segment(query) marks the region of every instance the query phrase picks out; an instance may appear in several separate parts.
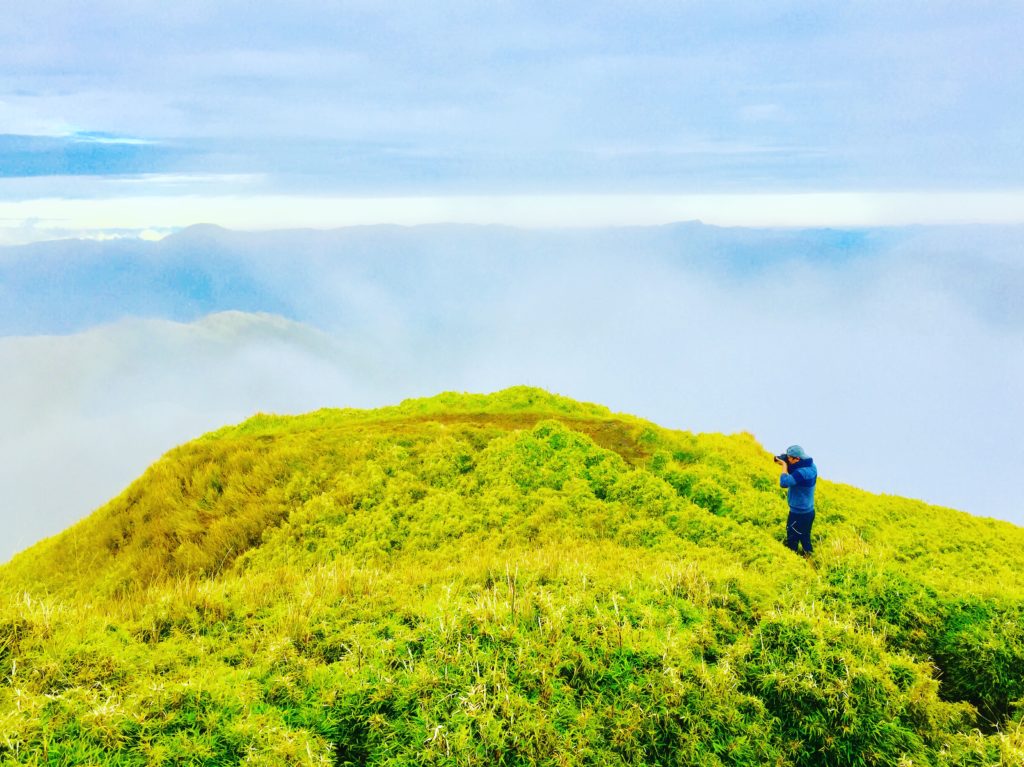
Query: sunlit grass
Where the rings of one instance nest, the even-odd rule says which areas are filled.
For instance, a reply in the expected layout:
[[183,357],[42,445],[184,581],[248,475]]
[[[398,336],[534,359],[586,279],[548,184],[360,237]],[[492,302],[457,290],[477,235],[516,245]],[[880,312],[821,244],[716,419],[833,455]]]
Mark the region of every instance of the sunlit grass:
[[821,481],[814,562],[806,562],[781,546],[785,503],[770,456],[748,435],[692,435],[521,387],[495,395],[444,395],[377,411],[322,411],[295,418],[259,416],[171,451],[122,494],[80,524],[24,553],[0,570],[0,761],[15,764],[460,764],[799,764],[1024,764],[1021,699],[1024,695],[1024,531],[1010,525]]

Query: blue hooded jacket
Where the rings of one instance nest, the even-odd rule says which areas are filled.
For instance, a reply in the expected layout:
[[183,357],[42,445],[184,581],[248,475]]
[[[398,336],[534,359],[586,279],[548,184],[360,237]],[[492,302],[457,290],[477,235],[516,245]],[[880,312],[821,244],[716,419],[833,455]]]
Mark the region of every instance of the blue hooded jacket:
[[812,458],[808,457],[788,466],[788,473],[780,475],[780,486],[789,489],[788,498],[790,509],[796,513],[807,513],[814,510],[814,492],[817,476],[817,471]]

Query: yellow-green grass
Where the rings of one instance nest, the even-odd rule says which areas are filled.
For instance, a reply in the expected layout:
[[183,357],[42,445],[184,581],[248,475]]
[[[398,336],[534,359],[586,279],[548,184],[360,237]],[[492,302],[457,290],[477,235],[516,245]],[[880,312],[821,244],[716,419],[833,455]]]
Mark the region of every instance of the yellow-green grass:
[[751,436],[683,433],[527,387],[491,395],[442,395],[375,411],[326,410],[299,417],[258,416],[173,449],[121,495],[69,530],[28,550],[0,570],[0,764],[321,764],[798,765],[895,764],[975,765],[1024,763],[1024,530],[1008,524],[820,480],[813,561],[805,561],[782,546],[786,501],[770,456]]

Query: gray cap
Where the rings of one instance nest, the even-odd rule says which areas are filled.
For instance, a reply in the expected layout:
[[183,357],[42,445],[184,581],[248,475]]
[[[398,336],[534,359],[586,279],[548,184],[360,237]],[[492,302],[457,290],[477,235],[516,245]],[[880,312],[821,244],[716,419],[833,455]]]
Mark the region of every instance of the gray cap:
[[788,456],[799,459],[803,459],[807,457],[805,452],[801,446],[797,445],[793,445],[787,448],[786,453]]

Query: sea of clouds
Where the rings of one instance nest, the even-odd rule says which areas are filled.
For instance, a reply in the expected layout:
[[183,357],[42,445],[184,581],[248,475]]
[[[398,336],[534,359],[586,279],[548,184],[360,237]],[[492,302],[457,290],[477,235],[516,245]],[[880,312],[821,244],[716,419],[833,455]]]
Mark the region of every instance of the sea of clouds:
[[0,483],[4,488],[1,560],[83,517],[122,489],[166,450],[192,437],[259,412],[296,413],[323,407],[372,407],[447,390],[489,391],[526,383],[690,431],[751,432],[773,453],[798,441],[816,458],[824,477],[875,491],[899,494],[1024,524],[1016,484],[1023,457],[1024,408],[1020,396],[1024,365],[1024,228],[979,227],[841,231],[729,230],[686,224],[672,227],[567,231],[445,226],[247,234],[197,227],[159,242],[53,243],[0,250]]

